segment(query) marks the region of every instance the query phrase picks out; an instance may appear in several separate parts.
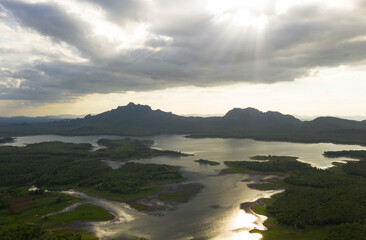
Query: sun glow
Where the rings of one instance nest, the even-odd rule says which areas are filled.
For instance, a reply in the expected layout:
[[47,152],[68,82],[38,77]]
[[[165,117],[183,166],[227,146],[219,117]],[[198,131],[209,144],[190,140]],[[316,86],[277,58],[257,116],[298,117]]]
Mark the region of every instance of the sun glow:
[[233,9],[264,9],[268,4],[269,0],[246,1],[238,0],[225,0],[227,1],[219,0],[207,0],[206,3],[208,10],[214,13],[220,13]]
[[267,229],[261,223],[267,218],[264,216],[247,213],[243,210],[238,211],[234,211],[226,227],[227,231],[213,239],[216,240],[258,240],[262,239],[262,235],[258,233],[250,233],[250,230],[254,229],[263,230]]
[[233,12],[227,13],[225,13],[216,17],[216,21],[221,22],[231,22],[233,25],[238,26],[244,26],[262,28],[266,25],[268,21],[268,17],[264,15],[255,16],[249,11],[245,9],[241,9],[231,13]]
[[250,1],[230,0],[225,1],[217,0],[208,0],[206,2],[207,10],[214,15],[214,19],[216,22],[227,23],[232,23],[233,25],[240,26],[254,27],[261,28],[265,26],[268,21],[268,16],[264,15],[264,10],[268,4],[268,0],[258,0],[254,2]]
[[231,230],[233,231],[237,231],[242,228],[258,228],[262,230],[265,230],[265,228],[261,228],[258,224],[258,218],[260,218],[256,215],[251,214],[247,213],[243,210],[239,210],[236,214],[232,219],[232,221],[230,225]]

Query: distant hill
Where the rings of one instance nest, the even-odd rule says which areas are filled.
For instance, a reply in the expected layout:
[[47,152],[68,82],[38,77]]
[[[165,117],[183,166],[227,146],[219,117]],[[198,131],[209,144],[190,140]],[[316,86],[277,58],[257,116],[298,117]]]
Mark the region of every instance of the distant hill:
[[254,127],[258,126],[262,128],[274,128],[272,127],[281,128],[285,128],[298,126],[301,122],[300,120],[290,115],[284,115],[278,112],[271,112],[273,111],[266,112],[262,112],[256,109],[252,108],[241,109],[239,108],[234,108],[227,113],[223,118],[226,122],[235,123],[239,125],[244,125],[247,127],[249,126]]
[[29,123],[33,123],[48,122],[56,120],[58,118],[46,117],[29,117],[21,116],[18,116],[14,117],[0,117],[0,124],[12,124]]
[[192,117],[180,116],[172,113],[159,110],[153,110],[150,106],[130,103],[129,104],[97,115],[88,115],[83,118],[72,119],[54,120],[43,122],[22,122],[0,125],[0,136],[32,135],[37,134],[82,135],[104,134],[137,136],[165,134],[183,134],[192,137],[214,137],[237,138],[250,138],[259,140],[278,141],[307,142],[325,142],[359,144],[366,144],[366,121],[357,121],[328,117],[320,117],[310,121],[302,121],[290,115],[285,115],[278,112],[262,112],[253,108],[239,109],[241,108],[235,108],[226,113],[223,117]]
[[339,118],[331,117],[319,117],[315,119],[314,120],[305,122],[306,126],[311,129],[312,128],[324,130],[331,130],[350,129],[361,130],[366,128],[366,123],[364,120],[363,122],[352,120],[348,120]]
[[6,117],[0,117],[0,124],[13,124],[32,123],[42,123],[54,121],[62,119],[73,119],[81,116],[70,115],[68,114],[66,115],[52,115],[48,116],[28,117],[24,116]]

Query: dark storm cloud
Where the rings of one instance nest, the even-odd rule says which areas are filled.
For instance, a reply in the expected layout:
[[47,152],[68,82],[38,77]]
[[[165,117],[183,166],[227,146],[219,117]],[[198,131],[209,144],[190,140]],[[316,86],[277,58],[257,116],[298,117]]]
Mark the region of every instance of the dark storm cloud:
[[[331,8],[317,3],[292,7],[286,14],[276,15],[273,6],[265,10],[269,18],[267,27],[262,33],[255,28],[245,27],[234,27],[229,24],[215,22],[213,15],[203,9],[203,1],[182,1],[106,0],[84,0],[104,10],[108,20],[125,28],[143,22],[149,25],[149,34],[145,42],[145,48],[133,48],[113,52],[115,47],[91,35],[92,27],[88,23],[69,13],[65,9],[54,3],[42,3],[32,4],[19,1],[0,1],[2,6],[15,17],[20,24],[50,38],[57,44],[65,42],[79,51],[89,61],[74,63],[58,61],[30,62],[0,76],[7,81],[8,88],[0,87],[0,99],[21,99],[39,101],[58,101],[92,93],[107,93],[133,90],[137,91],[161,89],[179,86],[212,86],[240,82],[265,83],[273,83],[281,81],[292,81],[297,78],[308,75],[310,70],[319,67],[335,67],[341,65],[355,65],[366,61],[366,28],[365,1],[354,1],[359,5],[352,9]],[[11,83],[21,79],[21,85],[14,87]]]

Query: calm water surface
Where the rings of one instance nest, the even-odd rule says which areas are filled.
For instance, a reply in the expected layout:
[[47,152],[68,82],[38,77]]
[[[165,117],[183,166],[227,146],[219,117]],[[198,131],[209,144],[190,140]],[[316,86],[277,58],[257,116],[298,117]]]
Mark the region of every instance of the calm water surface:
[[[132,236],[144,237],[153,240],[198,240],[202,239],[223,240],[256,240],[261,238],[261,234],[249,234],[250,229],[265,229],[262,224],[266,217],[247,213],[240,209],[240,203],[254,201],[263,197],[269,197],[277,191],[261,191],[249,189],[247,185],[261,178],[242,174],[220,175],[220,171],[225,168],[224,161],[236,161],[249,160],[250,156],[262,154],[297,156],[300,161],[306,162],[317,168],[328,168],[335,159],[324,158],[322,154],[325,151],[348,150],[365,150],[365,147],[353,145],[338,145],[326,143],[312,144],[277,142],[264,142],[245,139],[191,139],[176,135],[169,135],[165,136],[142,137],[138,139],[150,139],[155,141],[154,148],[180,151],[195,154],[192,156],[179,158],[171,157],[158,157],[150,159],[136,160],[136,162],[149,163],[160,163],[180,166],[184,175],[188,179],[185,183],[200,183],[205,187],[187,203],[180,204],[171,210],[165,210],[151,215],[138,212],[123,205],[113,202],[84,195],[87,200],[118,213],[120,221],[113,221],[98,223],[84,223],[81,227],[93,233],[103,239],[128,239]],[[24,146],[31,143],[50,141],[58,141],[78,143],[90,143],[97,149],[96,141],[101,138],[119,139],[124,137],[112,136],[84,136],[68,137],[49,135],[18,137],[15,142],[7,145]],[[219,166],[203,166],[193,161],[200,158],[221,162]]]

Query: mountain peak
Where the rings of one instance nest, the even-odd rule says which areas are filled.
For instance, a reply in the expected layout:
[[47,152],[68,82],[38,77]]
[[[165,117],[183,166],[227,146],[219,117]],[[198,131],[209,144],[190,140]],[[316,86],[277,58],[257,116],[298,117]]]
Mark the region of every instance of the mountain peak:
[[240,108],[235,108],[231,110],[225,114],[224,118],[229,119],[245,119],[253,117],[257,117],[264,114],[264,113],[254,108],[249,107],[244,109]]
[[229,111],[224,117],[224,119],[238,123],[243,124],[249,124],[254,126],[269,127],[274,127],[272,126],[281,127],[287,127],[297,125],[301,123],[300,120],[290,115],[285,115],[279,112],[270,111],[264,112],[258,110],[254,108],[249,107],[244,109],[239,108],[235,108]]
[[[152,110],[150,106],[146,105],[136,104],[132,102],[131,102],[125,106],[120,106],[116,109],[115,110]],[[110,110],[113,111],[114,111],[114,110]]]
[[132,102],[131,102],[127,105],[125,106],[130,107],[136,106],[136,104]]

